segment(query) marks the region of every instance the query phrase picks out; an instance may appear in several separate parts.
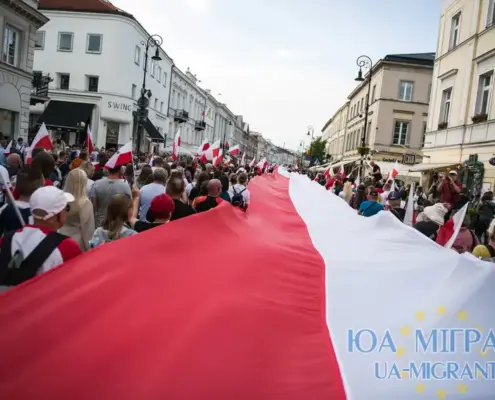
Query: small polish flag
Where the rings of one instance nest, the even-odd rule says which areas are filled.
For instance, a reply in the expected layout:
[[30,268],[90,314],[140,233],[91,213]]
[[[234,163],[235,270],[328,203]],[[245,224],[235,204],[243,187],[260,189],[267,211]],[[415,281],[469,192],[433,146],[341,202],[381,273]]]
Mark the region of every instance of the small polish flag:
[[32,149],[37,148],[43,148],[47,151],[53,149],[53,145],[50,136],[46,127],[45,123],[42,124],[35,137],[31,145],[28,150],[26,161],[27,164],[30,164],[32,160]]
[[334,175],[333,173],[333,169],[330,165],[324,172],[325,179],[326,177],[327,179],[333,176]]
[[268,164],[268,160],[267,162],[266,158],[263,158],[257,165],[258,168],[262,170],[266,168]]
[[90,154],[93,152],[93,143],[92,132],[89,125],[88,124],[87,130],[87,134],[86,143],[89,155]]
[[249,167],[253,167],[255,164],[255,156],[252,161],[249,163]]
[[243,166],[245,165],[245,153],[243,153],[241,160],[241,161],[240,165]]
[[414,181],[411,185],[408,198],[404,220],[403,222],[405,225],[412,226],[414,225],[414,207],[413,209],[414,197],[415,185]]
[[201,158],[206,151],[210,146],[209,141],[205,139],[201,145],[199,146],[198,151],[196,157],[197,158]]
[[220,165],[221,165],[223,158],[223,153],[221,149],[220,149],[217,156],[213,159],[213,165],[216,167]]
[[179,129],[175,137],[173,145],[172,154],[172,158],[174,161],[178,159],[180,146],[181,144],[180,133],[180,129]]
[[4,154],[6,156],[10,155],[11,149],[12,143],[13,145],[13,139],[12,142],[11,140],[5,149]]
[[464,221],[468,206],[469,203],[466,203],[460,210],[455,213],[453,217],[448,220],[443,226],[441,226],[438,232],[436,242],[442,246],[446,248],[451,248],[455,241]]
[[218,140],[212,144],[207,150],[205,153],[205,156],[207,160],[213,160],[220,155],[220,140]]
[[240,149],[238,145],[236,145],[234,146],[228,150],[228,153],[232,156],[238,156],[240,153]]
[[343,165],[342,164],[339,170],[339,174],[340,174],[342,178],[346,178],[345,170]]
[[132,163],[133,159],[132,152],[132,141],[129,141],[116,152],[109,160],[105,165],[105,168],[110,169],[114,168],[131,163]]

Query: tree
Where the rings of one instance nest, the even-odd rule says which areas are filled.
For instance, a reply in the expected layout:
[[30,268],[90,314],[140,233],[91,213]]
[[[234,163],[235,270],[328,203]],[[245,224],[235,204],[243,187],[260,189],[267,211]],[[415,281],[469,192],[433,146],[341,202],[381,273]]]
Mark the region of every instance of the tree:
[[323,140],[321,139],[323,138],[319,137],[312,142],[306,152],[306,154],[310,155],[312,160],[311,159],[313,165],[314,160],[318,159],[320,163],[320,164],[325,162],[327,158],[326,150],[327,144],[327,140]]

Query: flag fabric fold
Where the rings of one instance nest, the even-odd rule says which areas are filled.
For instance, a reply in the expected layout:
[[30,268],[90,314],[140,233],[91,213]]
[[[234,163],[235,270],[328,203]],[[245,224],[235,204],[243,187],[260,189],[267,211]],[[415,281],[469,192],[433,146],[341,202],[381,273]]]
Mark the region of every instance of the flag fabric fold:
[[93,141],[92,132],[90,127],[88,124],[87,131],[86,144],[88,152],[91,156],[91,154],[93,151]]
[[110,169],[125,165],[129,163],[132,163],[133,159],[132,148],[132,141],[129,141],[116,152],[108,161],[105,165],[105,169]]
[[[434,399],[446,393],[460,399],[459,388],[467,390],[471,399],[494,399],[495,387],[490,379],[413,379],[413,373],[401,373],[413,362],[465,363],[494,362],[494,349],[477,344],[469,354],[463,351],[464,340],[457,352],[416,352],[414,345],[415,330],[480,328],[486,335],[495,325],[493,309],[495,274],[493,265],[439,246],[386,211],[369,218],[360,217],[345,202],[304,176],[289,174],[279,167],[278,172],[253,178],[249,185],[252,200],[246,214],[224,202],[213,210],[166,224],[143,233],[103,245],[43,275],[0,295],[0,385],[4,398],[33,399],[202,399],[352,400],[391,399]],[[185,239],[195,230],[209,233],[192,247]],[[385,364],[398,366],[400,373],[381,378]],[[217,260],[220,242],[224,260],[236,260],[227,266]],[[373,332],[385,346],[370,346]],[[362,330],[366,336],[361,342],[355,337]],[[384,333],[390,333],[389,342],[384,341]]]
[[240,149],[238,145],[236,145],[228,149],[228,154],[232,156],[238,156],[240,153]]
[[32,150],[36,148],[43,148],[48,151],[53,149],[53,145],[51,140],[50,135],[46,127],[45,123],[42,123],[36,135],[27,151],[26,164],[30,164],[32,160]]
[[180,128],[176,134],[173,144],[172,153],[172,158],[174,161],[178,159],[179,156],[179,152],[181,144],[180,130]]

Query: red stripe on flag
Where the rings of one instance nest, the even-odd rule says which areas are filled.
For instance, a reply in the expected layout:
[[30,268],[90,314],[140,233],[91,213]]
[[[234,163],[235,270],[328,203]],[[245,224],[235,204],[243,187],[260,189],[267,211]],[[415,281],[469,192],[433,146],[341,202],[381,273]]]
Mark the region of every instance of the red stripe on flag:
[[438,232],[437,236],[436,241],[439,245],[444,246],[450,239],[454,233],[455,230],[454,221],[451,217],[443,226],[441,226]]
[[[186,218],[135,236],[104,245],[0,296],[0,387],[5,398],[32,399],[158,399],[225,399],[336,400],[345,399],[344,389],[325,321],[324,261],[313,246],[305,223],[297,213],[288,193],[288,180],[277,174],[254,178],[250,184],[252,203],[246,213],[225,203],[208,212]],[[192,246],[185,238],[193,232],[207,230],[208,234]],[[220,261],[218,243],[222,243]]]

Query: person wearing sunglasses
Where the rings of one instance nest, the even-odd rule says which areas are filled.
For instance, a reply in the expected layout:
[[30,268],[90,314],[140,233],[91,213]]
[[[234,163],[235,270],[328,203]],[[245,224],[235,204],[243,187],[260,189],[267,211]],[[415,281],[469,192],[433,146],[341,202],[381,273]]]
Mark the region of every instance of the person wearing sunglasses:
[[69,237],[57,232],[65,223],[67,213],[70,208],[70,202],[74,201],[74,197],[53,186],[45,186],[34,191],[29,201],[33,221],[33,225],[26,225],[20,230],[8,232],[0,239],[0,286],[6,288],[17,285],[66,262],[83,253],[76,241]]

